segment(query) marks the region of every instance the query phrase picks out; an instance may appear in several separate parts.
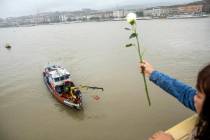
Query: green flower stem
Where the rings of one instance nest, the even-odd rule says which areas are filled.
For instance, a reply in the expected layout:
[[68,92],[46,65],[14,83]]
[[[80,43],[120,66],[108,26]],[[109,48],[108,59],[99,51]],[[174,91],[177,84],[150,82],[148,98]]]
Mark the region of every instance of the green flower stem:
[[[145,75],[143,72],[142,74],[144,82],[145,89],[148,102],[149,106],[151,106],[151,103],[148,90],[147,82],[145,76]],[[143,55],[142,57],[139,43],[138,34],[136,32],[136,27],[135,29],[133,28],[134,29],[134,33],[136,33],[136,37],[138,49],[139,58],[141,63],[143,62]]]

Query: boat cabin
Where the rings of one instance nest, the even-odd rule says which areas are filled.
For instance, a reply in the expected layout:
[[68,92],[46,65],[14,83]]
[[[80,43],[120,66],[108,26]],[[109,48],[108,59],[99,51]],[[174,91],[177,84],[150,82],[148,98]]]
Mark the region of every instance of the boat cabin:
[[48,74],[48,84],[52,85],[58,94],[69,93],[71,92],[71,87],[75,87],[75,86],[71,79],[70,78],[70,74],[67,70],[60,66],[54,65],[49,67],[48,67],[45,69],[47,74]]
[[71,81],[70,76],[70,74],[67,70],[60,66],[54,65],[49,67],[48,68],[47,66],[46,71],[49,75],[48,74],[49,82],[54,84],[55,86],[58,85],[62,85],[65,83],[63,82],[69,81],[69,82]]

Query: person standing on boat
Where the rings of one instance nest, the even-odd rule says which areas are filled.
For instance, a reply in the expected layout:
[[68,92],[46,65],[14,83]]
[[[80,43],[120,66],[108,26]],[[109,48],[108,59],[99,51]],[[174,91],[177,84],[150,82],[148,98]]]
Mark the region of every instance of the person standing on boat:
[[[198,73],[197,80],[196,89],[181,82],[169,76],[158,71],[154,70],[153,66],[146,61],[143,61],[140,65],[140,69],[145,75],[149,77],[150,81],[151,81],[165,91],[176,98],[185,106],[194,111],[198,113],[198,120],[192,133],[192,140],[210,140],[210,64],[206,66]],[[150,140],[174,140],[174,139],[171,134],[169,134],[161,131],[152,135],[149,139]]]
[[70,93],[74,100],[75,98],[76,100],[75,92],[77,89],[75,86],[72,86],[70,89]]

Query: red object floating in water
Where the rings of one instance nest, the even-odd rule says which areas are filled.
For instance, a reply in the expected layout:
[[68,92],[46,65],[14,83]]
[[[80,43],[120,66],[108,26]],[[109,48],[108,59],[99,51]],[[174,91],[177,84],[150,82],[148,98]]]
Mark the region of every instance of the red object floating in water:
[[92,97],[96,100],[99,100],[101,98],[97,95],[96,95]]

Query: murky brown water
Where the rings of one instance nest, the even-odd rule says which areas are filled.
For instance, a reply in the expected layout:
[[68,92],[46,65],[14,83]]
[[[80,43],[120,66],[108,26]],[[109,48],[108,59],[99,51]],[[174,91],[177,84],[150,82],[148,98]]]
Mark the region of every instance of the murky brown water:
[[[128,32],[122,29],[127,26],[126,22],[103,22],[99,23],[84,23],[60,25],[49,25],[29,27],[9,28],[0,29],[0,140],[44,140],[48,139],[53,140],[63,139],[76,140],[141,140],[145,139],[157,130],[165,130],[193,114],[193,113],[184,107],[172,97],[151,83],[149,83],[150,94],[152,102],[152,106],[148,107],[143,85],[142,78],[138,70],[138,56],[134,48],[124,48],[123,46],[128,40]],[[210,18],[205,19],[169,20],[160,20],[138,21],[138,26],[146,52],[145,51],[146,59],[152,63],[156,69],[162,71],[194,86],[196,75],[199,69],[210,61]],[[84,111],[75,111],[59,103],[51,96],[42,79],[42,69],[48,62],[53,63],[61,64],[69,70],[72,74],[72,79],[78,84],[84,84],[104,87],[104,92],[89,90],[83,91]],[[4,45],[8,42],[13,46],[11,50],[4,49]],[[97,101],[91,97],[98,94],[102,98]]]

